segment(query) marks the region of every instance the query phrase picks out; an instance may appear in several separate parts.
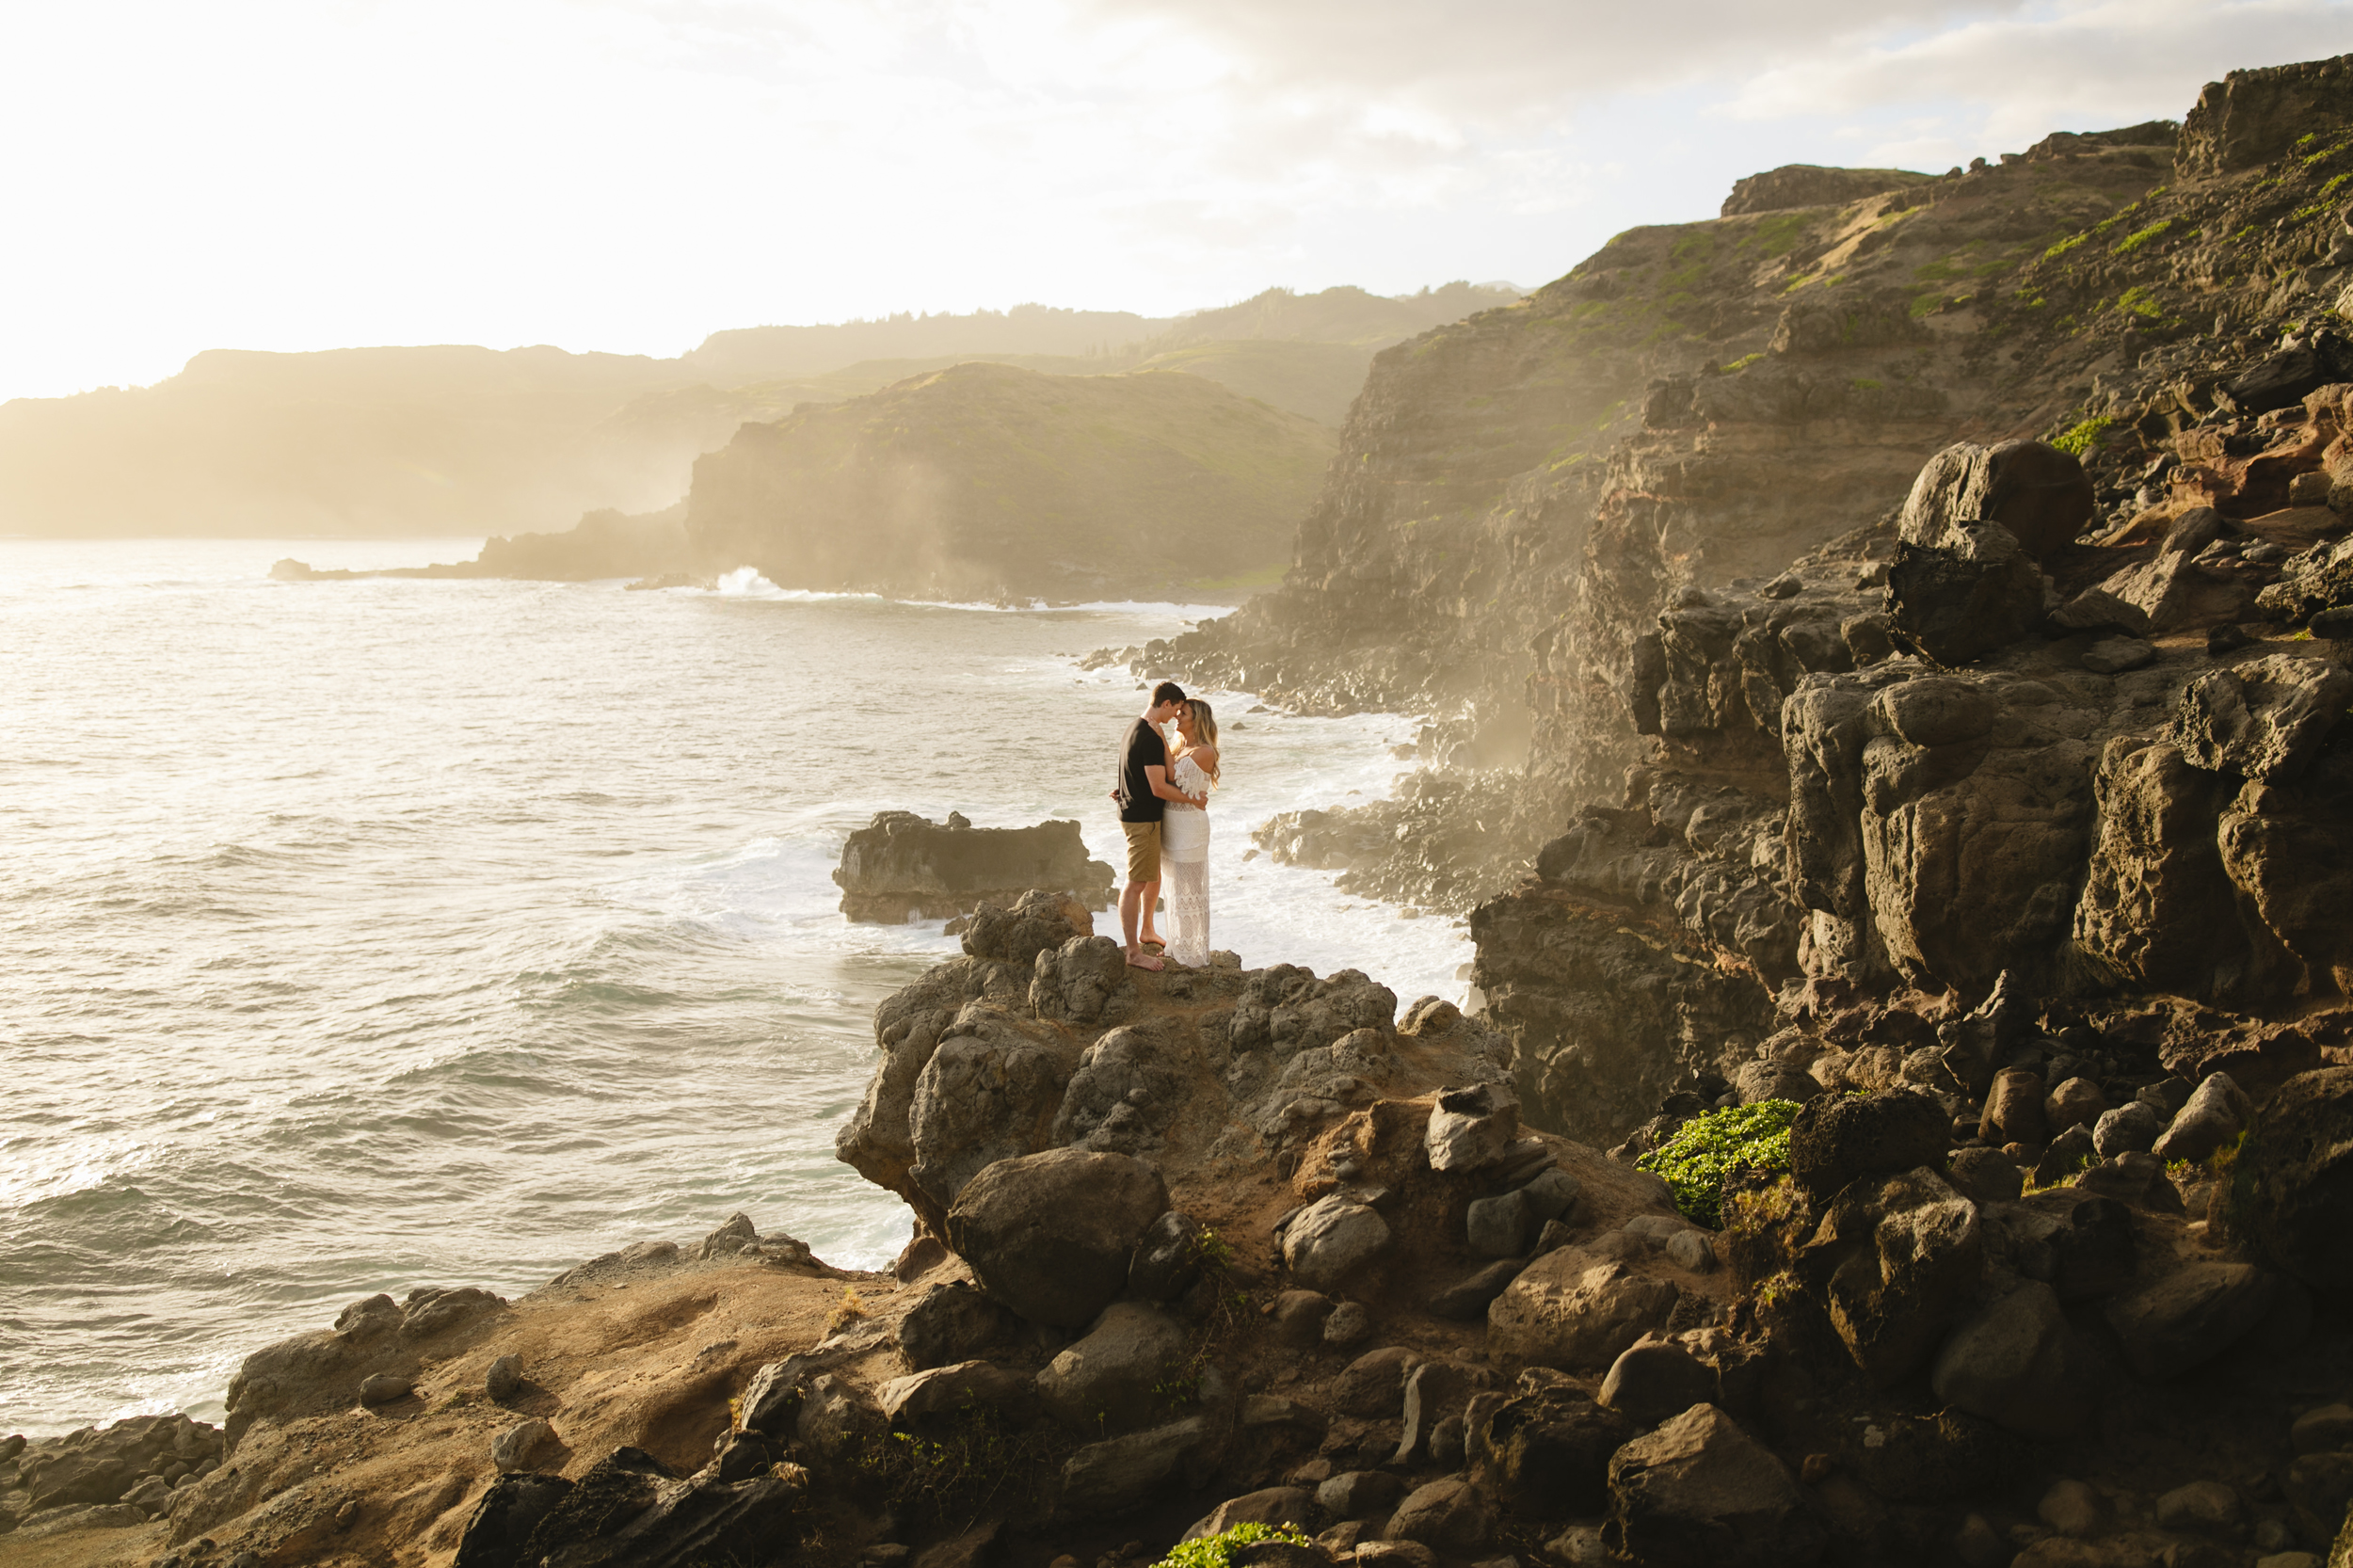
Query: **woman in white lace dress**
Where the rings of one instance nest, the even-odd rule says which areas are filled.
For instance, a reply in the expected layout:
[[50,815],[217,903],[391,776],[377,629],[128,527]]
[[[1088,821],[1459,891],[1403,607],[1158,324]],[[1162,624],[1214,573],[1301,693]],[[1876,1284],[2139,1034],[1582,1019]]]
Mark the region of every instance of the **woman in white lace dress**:
[[1172,765],[1170,782],[1201,805],[1169,802],[1162,824],[1163,876],[1172,928],[1164,955],[1177,964],[1196,968],[1208,966],[1209,951],[1209,826],[1207,800],[1219,782],[1218,730],[1210,705],[1195,697],[1181,708],[1176,720],[1180,739]]

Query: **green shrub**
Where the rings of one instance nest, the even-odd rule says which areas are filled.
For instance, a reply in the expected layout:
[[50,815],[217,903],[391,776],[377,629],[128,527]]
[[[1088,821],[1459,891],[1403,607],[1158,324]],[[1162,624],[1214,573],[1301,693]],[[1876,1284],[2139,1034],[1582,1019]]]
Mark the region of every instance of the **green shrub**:
[[2103,416],[2085,419],[2051,440],[2050,445],[2079,458],[2099,441],[2115,422]]
[[1215,1535],[1180,1543],[1170,1550],[1153,1568],[1228,1568],[1230,1547],[1266,1540],[1282,1540],[1311,1546],[1311,1539],[1294,1526],[1273,1527],[1254,1522],[1245,1522]]
[[1718,1228],[1723,1178],[1735,1170],[1747,1167],[1773,1173],[1789,1170],[1789,1129],[1801,1107],[1797,1101],[1774,1099],[1706,1112],[1689,1121],[1661,1147],[1637,1159],[1636,1165],[1661,1176],[1671,1188],[1678,1210],[1695,1223]]

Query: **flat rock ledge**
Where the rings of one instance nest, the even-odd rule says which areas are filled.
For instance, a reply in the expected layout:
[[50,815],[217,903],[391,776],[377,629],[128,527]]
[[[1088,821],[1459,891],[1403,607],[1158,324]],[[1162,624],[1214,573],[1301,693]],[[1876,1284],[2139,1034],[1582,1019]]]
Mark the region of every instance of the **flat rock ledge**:
[[1026,827],[975,827],[960,813],[952,812],[944,824],[906,811],[884,811],[848,837],[834,880],[843,890],[840,908],[853,921],[889,924],[968,915],[984,902],[1011,905],[1028,888],[1058,888],[1080,910],[1105,909],[1112,899],[1113,871],[1108,864],[1089,858],[1078,823],[1059,818]]

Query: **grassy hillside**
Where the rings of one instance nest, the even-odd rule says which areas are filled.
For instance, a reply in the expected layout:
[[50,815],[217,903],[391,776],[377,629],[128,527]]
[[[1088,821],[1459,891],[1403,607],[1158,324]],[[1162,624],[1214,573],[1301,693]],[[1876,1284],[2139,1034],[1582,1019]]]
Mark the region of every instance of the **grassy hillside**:
[[978,361],[932,372],[839,405],[803,408],[774,424],[744,426],[726,448],[698,461],[687,516],[690,543],[709,570],[750,564],[782,586],[864,589],[929,597],[1042,596],[1066,599],[1171,591],[1188,583],[1249,574],[1281,562],[1336,443],[1329,428],[1192,376],[1157,371],[1072,377]]

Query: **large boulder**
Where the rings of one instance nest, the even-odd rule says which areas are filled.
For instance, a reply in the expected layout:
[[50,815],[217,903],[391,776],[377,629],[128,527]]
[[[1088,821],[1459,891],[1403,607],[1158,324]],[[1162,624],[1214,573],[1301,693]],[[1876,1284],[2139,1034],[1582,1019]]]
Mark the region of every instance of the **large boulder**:
[[1797,1184],[1817,1198],[1830,1198],[1862,1176],[1890,1175],[1917,1168],[1941,1169],[1950,1140],[1950,1118],[1934,1099],[1914,1090],[1896,1089],[1865,1096],[1824,1096],[1808,1102],[1792,1124],[1790,1137],[1791,1170]]
[[1492,1517],[1483,1499],[1466,1479],[1459,1475],[1443,1477],[1416,1489],[1401,1502],[1386,1525],[1385,1535],[1387,1540],[1416,1542],[1449,1555],[1467,1555],[1485,1543],[1492,1527]]
[[1064,1464],[1061,1479],[1061,1508],[1066,1514],[1082,1517],[1120,1513],[1165,1492],[1198,1466],[1215,1432],[1207,1420],[1198,1416],[1080,1447]]
[[2097,1362],[2089,1349],[2077,1342],[2057,1295],[2047,1284],[2033,1280],[1980,1309],[1955,1331],[1937,1353],[1930,1384],[1939,1400],[2031,1438],[2058,1439],[2081,1432],[2098,1411]]
[[1027,1320],[1075,1329],[1090,1323],[1123,1291],[1134,1248],[1153,1222],[1169,1208],[1165,1184],[1151,1167],[1126,1155],[1059,1149],[996,1162],[980,1172],[963,1190],[947,1217],[947,1241],[968,1262],[984,1291]]
[[[840,910],[853,920],[896,924],[914,919],[939,919],[970,912],[984,902],[1014,906],[1027,891],[1044,888],[1075,889],[1078,915],[1107,906],[1113,885],[1112,868],[1088,856],[1078,822],[1059,819],[1022,828],[973,828],[956,814],[944,825],[906,811],[884,811],[848,836],[834,880],[843,890]],[[1065,933],[1039,945],[1058,945]]]
[[1163,1389],[1182,1376],[1191,1340],[1183,1326],[1160,1307],[1132,1303],[1113,1303],[1083,1336],[1064,1350],[1036,1376],[1037,1395],[1044,1408],[1066,1427],[1100,1435],[1135,1430],[1168,1413]]
[[1897,640],[1940,666],[1957,669],[2023,639],[2043,620],[2044,613],[2043,577],[2034,559],[2004,527],[1989,523],[1954,528],[1949,546],[1922,546],[1899,542],[1888,573],[1887,606],[1891,631]]
[[2012,440],[1989,447],[1964,442],[1941,450],[1920,470],[1898,520],[1899,538],[1917,547],[1951,546],[1958,532],[1981,522],[1998,524],[2037,562],[2073,540],[2091,518],[2095,505],[2094,486],[2076,457],[2041,441]]
[[1492,1354],[1568,1371],[1601,1371],[1645,1334],[1666,1327],[1679,1292],[1672,1282],[1630,1273],[1621,1262],[1569,1246],[1544,1255],[1519,1274],[1488,1308],[1488,1349]]
[[2050,1285],[2061,1301],[2079,1301],[2108,1294],[2131,1283],[2137,1260],[2131,1212],[2121,1201],[2060,1185],[1988,1209],[1997,1246],[2019,1275]]
[[2329,1299],[2344,1300],[2353,1289],[2353,1250],[2345,1241],[2353,1233],[2353,1067],[2332,1066],[2290,1078],[2262,1111],[2232,1168],[2226,1203],[2228,1226],[2264,1257]]
[[901,1320],[898,1336],[901,1354],[911,1372],[964,1362],[1009,1332],[1014,1317],[1003,1307],[961,1279],[932,1287],[920,1296]]
[[1868,1381],[1881,1388],[1897,1383],[1924,1365],[1983,1272],[1983,1238],[1977,1207],[1925,1167],[1881,1180],[1853,1182],[1831,1206],[1815,1237],[1801,1252],[1797,1268]]
[[1319,1290],[1332,1290],[1388,1249],[1392,1238],[1388,1224],[1372,1208],[1334,1193],[1311,1204],[1290,1218],[1282,1234],[1283,1259],[1304,1286]]
[[1635,1433],[1635,1421],[1624,1413],[1598,1405],[1574,1385],[1564,1384],[1526,1392],[1504,1402],[1478,1430],[1468,1433],[1470,1473],[1481,1491],[1502,1510],[1523,1517],[1591,1516],[1608,1507],[1609,1457]]
[[2275,1302],[2278,1277],[2247,1263],[2190,1262],[2105,1304],[2105,1313],[2135,1374],[2154,1383],[2178,1376],[2227,1351],[2266,1316]]
[[2253,1112],[2248,1095],[2226,1074],[2217,1072],[2210,1075],[2201,1082],[2154,1144],[2152,1151],[2162,1160],[2199,1163],[2207,1160],[2246,1129]]
[[1714,1404],[1701,1404],[1620,1448],[1609,1463],[1610,1514],[1607,1529],[1612,1543],[1626,1558],[1664,1568],[1796,1568],[1819,1559],[1827,1538],[1784,1464]]

